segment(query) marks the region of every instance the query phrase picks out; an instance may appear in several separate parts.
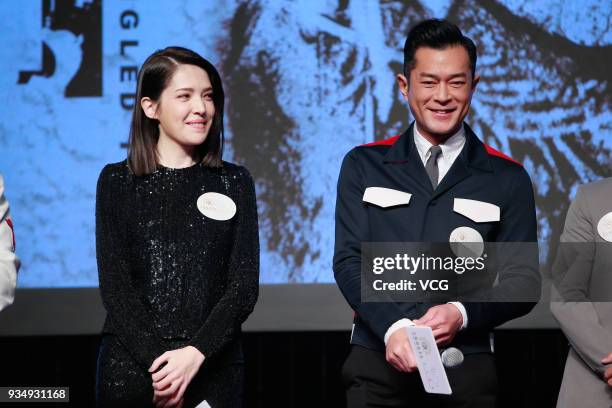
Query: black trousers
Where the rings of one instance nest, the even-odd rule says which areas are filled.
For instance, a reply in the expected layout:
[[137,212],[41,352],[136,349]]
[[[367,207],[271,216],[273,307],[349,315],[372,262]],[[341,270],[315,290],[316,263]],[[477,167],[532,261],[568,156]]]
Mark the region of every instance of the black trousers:
[[497,377],[493,354],[486,353],[466,355],[465,360],[460,366],[446,369],[453,395],[429,394],[425,392],[418,372],[410,373],[399,372],[386,361],[384,353],[353,345],[342,369],[342,380],[346,390],[348,408],[396,407],[401,408],[431,407],[458,408],[495,408],[497,397]]

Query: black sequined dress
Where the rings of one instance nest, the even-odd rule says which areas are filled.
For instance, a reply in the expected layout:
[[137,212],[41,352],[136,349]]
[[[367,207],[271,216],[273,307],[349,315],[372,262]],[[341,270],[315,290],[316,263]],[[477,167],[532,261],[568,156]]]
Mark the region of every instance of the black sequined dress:
[[[185,393],[185,407],[194,406],[204,399],[214,408],[240,406],[242,386],[243,362],[240,341],[240,326],[254,308],[258,292],[259,252],[257,212],[253,181],[245,168],[224,162],[222,168],[210,168],[199,164],[183,169],[158,168],[153,174],[135,177],[124,162],[108,165],[103,169],[98,182],[96,204],[96,244],[101,296],[107,312],[98,360],[96,397],[99,407],[147,407],[152,405],[153,393],[151,375],[147,370],[155,359],[166,351],[190,345],[195,347],[205,355],[205,361]],[[198,209],[197,200],[202,194],[215,191],[228,197],[236,204],[236,213],[230,220],[220,221],[207,217]]]

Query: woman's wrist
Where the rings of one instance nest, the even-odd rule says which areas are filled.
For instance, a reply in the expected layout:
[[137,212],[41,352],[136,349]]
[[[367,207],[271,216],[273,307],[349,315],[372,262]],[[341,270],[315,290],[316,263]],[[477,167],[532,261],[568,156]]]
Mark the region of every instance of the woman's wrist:
[[203,353],[195,347],[190,345],[189,345],[184,348],[190,350],[190,352],[192,352],[195,357],[196,355],[197,360],[199,360],[200,364],[204,361],[205,357]]

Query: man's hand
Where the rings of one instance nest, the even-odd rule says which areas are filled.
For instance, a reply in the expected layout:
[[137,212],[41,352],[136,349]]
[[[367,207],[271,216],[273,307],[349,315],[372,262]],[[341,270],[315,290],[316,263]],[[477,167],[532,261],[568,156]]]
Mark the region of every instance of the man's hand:
[[386,361],[399,371],[404,372],[413,372],[417,370],[417,364],[408,339],[408,334],[404,327],[392,333],[389,337],[386,347]]
[[182,406],[184,392],[204,361],[204,355],[193,346],[187,346],[179,349],[168,351],[163,354],[155,360],[149,370],[152,374],[154,393],[153,403],[159,408],[174,407],[178,407]]
[[[608,385],[608,386],[612,387],[612,367],[607,367],[604,373],[604,380]],[[610,354],[603,359],[602,358],[602,363],[605,364],[612,364],[612,353],[610,353]]]
[[431,327],[435,338],[438,345],[445,345],[450,343],[453,339],[463,323],[463,318],[458,308],[451,304],[444,304],[431,307],[421,318],[412,321],[417,325]]

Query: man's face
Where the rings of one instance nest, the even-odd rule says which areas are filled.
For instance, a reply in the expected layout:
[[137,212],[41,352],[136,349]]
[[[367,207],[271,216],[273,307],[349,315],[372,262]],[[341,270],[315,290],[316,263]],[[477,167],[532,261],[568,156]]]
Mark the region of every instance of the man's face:
[[418,127],[420,133],[432,142],[438,143],[442,142],[459,130],[462,122],[469,110],[471,98],[479,78],[472,78],[468,54],[465,48],[461,46],[451,46],[440,50],[427,47],[419,47],[415,53],[415,67],[410,71],[409,78],[399,74],[397,78],[401,91],[409,105]]

